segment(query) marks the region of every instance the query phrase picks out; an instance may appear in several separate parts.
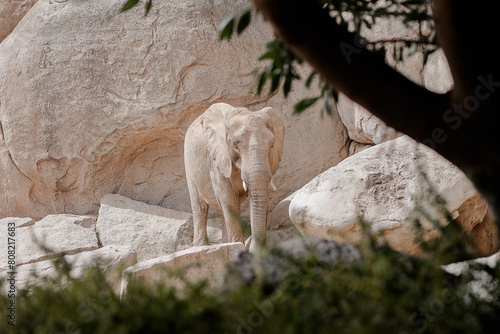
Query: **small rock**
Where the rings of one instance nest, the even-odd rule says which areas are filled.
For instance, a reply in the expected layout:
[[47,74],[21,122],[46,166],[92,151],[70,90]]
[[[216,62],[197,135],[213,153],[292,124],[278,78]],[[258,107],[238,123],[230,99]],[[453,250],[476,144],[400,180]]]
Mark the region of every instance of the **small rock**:
[[191,247],[193,236],[192,214],[172,210],[135,201],[120,195],[107,195],[102,198],[97,223],[97,230],[102,245],[120,244],[132,247],[137,253],[138,261],[143,261],[161,256]]
[[[130,279],[144,278],[147,283],[152,284],[160,282],[167,282],[177,287],[182,287],[183,283],[186,279],[193,283],[204,279],[208,279],[211,286],[221,286],[224,276],[224,270],[227,263],[236,259],[240,253],[245,251],[244,243],[226,243],[216,245],[200,246],[194,247],[150,260],[140,262],[124,271],[123,275],[121,293],[126,293],[128,283]],[[171,277],[169,276],[179,270],[185,270],[183,277]]]

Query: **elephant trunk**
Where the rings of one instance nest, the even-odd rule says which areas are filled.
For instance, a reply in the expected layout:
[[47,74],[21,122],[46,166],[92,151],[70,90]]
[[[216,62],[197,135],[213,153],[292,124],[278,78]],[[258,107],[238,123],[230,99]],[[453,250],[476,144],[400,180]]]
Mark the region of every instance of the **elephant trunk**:
[[263,156],[265,153],[265,160],[264,157],[252,159],[254,163],[250,166],[244,179],[248,186],[250,205],[250,213],[252,237],[252,242],[250,250],[252,250],[259,246],[264,246],[266,241],[267,220],[268,200],[268,194],[269,184],[271,180],[271,174],[269,165],[267,163],[267,152],[263,152]]

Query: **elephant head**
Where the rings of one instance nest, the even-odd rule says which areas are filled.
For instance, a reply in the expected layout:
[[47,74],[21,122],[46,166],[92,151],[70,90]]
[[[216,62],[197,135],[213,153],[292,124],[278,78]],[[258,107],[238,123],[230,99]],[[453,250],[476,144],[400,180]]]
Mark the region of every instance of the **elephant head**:
[[[227,104],[220,103],[212,106],[215,110],[204,118],[204,125],[211,129],[211,134],[209,138],[212,158],[217,168],[226,178],[230,178],[234,188],[243,187],[250,200],[250,210],[252,237],[250,248],[252,251],[258,245],[265,245],[267,222],[268,194],[269,187],[275,188],[272,177],[276,173],[282,156],[284,137],[284,125],[274,108],[267,107],[259,111],[250,111],[244,108],[235,108]],[[240,171],[240,177],[234,178],[234,166]]]

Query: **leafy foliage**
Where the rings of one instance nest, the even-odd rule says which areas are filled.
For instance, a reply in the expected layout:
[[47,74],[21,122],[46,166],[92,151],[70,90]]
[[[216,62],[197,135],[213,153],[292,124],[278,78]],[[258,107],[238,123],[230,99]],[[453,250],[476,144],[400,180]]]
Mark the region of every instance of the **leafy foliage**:
[[[275,248],[261,255],[261,259],[272,258],[285,272],[270,290],[265,275],[259,275],[251,285],[229,265],[226,284],[223,288],[214,289],[204,282],[189,284],[181,291],[165,284],[148,285],[139,279],[129,282],[126,295],[118,297],[100,269],[90,267],[80,280],[69,277],[69,265],[58,259],[59,276],[54,279],[46,279],[44,284],[20,291],[17,301],[16,333],[279,333],[486,333],[500,325],[500,283],[500,268],[478,267],[473,270],[481,270],[491,279],[490,296],[482,299],[470,291],[470,283],[476,278],[473,271],[457,276],[446,273],[440,266],[448,250],[438,245],[443,242],[458,247],[456,235],[447,241],[443,239],[459,231],[450,229],[438,243],[429,243],[426,247],[429,256],[415,258],[396,252],[386,245],[377,245],[367,232],[367,226],[361,223],[364,234],[360,245],[361,261],[328,265],[313,252],[305,258],[295,258]],[[0,332],[7,333],[13,328],[3,320],[0,324]],[[0,303],[7,306],[8,298],[0,293]]]

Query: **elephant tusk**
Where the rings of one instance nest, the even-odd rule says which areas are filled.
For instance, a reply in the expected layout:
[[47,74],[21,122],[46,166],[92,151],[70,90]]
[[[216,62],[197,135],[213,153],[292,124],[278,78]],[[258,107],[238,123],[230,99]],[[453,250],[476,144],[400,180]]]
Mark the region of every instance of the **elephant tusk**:
[[245,192],[249,189],[248,188],[247,185],[245,181],[243,181],[243,188]]
[[272,191],[276,191],[277,189],[275,183],[274,185],[274,180],[271,178],[270,184]]

